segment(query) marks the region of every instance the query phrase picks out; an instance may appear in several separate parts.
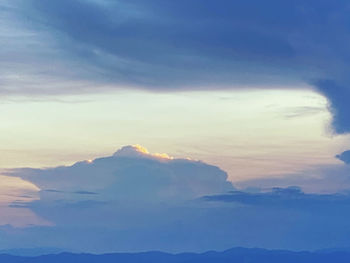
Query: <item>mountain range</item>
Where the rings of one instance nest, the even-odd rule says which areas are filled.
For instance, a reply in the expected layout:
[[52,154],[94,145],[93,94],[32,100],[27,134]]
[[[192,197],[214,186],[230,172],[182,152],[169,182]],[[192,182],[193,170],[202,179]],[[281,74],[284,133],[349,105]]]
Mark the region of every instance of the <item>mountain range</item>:
[[350,262],[350,251],[345,251],[329,250],[310,252],[297,252],[282,250],[270,250],[250,248],[234,248],[222,252],[210,251],[203,253],[186,253],[174,254],[159,252],[127,253],[114,253],[97,255],[95,254],[84,254],[64,253],[35,256],[23,256],[4,254],[0,254],[0,262],[9,263],[59,263],[63,262],[68,263],[114,263],[118,262],[123,263],[210,263],[226,263],[230,262],[249,263],[296,263],[324,263],[346,263]]

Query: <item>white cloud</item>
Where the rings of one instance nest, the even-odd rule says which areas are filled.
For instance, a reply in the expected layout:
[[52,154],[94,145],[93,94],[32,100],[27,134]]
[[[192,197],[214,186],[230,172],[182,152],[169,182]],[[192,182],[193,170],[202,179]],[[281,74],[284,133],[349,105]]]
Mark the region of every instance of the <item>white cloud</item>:
[[19,177],[34,184],[41,189],[40,195],[41,199],[38,203],[54,202],[58,200],[65,200],[71,202],[80,202],[85,200],[103,202],[117,201],[130,203],[147,202],[157,203],[168,202],[180,202],[197,198],[201,196],[225,192],[233,189],[232,184],[227,181],[227,174],[218,167],[209,165],[202,162],[186,159],[176,159],[164,154],[150,154],[147,149],[139,145],[121,147],[113,156],[78,162],[71,166],[66,166],[44,169],[15,169],[10,171],[11,176]]
[[129,157],[134,158],[132,157],[149,158],[154,158],[159,160],[163,159],[167,160],[174,159],[174,158],[165,153],[157,153],[151,154],[147,149],[140,145],[136,144],[137,145],[132,145],[126,146],[118,150],[113,156],[118,157]]

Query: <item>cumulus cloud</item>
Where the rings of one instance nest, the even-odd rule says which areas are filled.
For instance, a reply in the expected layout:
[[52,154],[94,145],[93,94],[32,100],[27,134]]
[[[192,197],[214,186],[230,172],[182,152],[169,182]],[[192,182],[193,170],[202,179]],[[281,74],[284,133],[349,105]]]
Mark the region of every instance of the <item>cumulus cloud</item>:
[[[162,231],[169,231],[170,225],[198,221],[202,212],[197,210],[193,215],[192,211],[196,206],[196,200],[206,194],[217,194],[230,191],[234,189],[231,183],[227,181],[227,174],[219,168],[200,161],[174,158],[166,154],[150,154],[147,149],[139,145],[130,145],[120,149],[111,156],[78,162],[70,166],[41,169],[16,169],[7,171],[7,175],[20,178],[35,185],[39,190],[39,198],[30,202],[15,201],[9,207],[30,212],[45,220],[47,227],[40,226],[41,224],[22,230],[16,230],[14,235],[10,237],[18,241],[20,247],[26,246],[24,236],[33,234],[41,236],[39,242],[43,242],[46,246],[51,243],[45,236],[56,235],[57,242],[64,242],[66,247],[77,249],[87,249],[89,245],[76,246],[77,239],[84,238],[93,239],[92,243],[96,251],[108,251],[109,246],[113,250],[124,248],[129,251],[132,247],[138,250],[143,248],[150,249],[162,248],[161,244],[163,237],[149,237],[151,231],[161,236]],[[106,246],[103,239],[112,239],[116,242]],[[181,231],[181,237],[175,237],[174,242],[178,244],[185,233]],[[169,243],[167,248],[177,247]],[[133,237],[130,241],[125,240],[128,236]],[[19,242],[16,238],[17,234],[21,237]],[[145,242],[146,237],[152,241]],[[57,243],[51,245],[58,247]],[[65,233],[62,237],[60,233]]]
[[12,170],[9,174],[23,179],[32,182],[42,190],[41,196],[48,195],[57,196],[75,199],[78,193],[81,197],[84,195],[94,196],[99,200],[157,200],[162,201],[170,199],[179,200],[184,200],[196,198],[202,195],[227,191],[232,189],[231,183],[227,181],[227,174],[217,167],[209,165],[199,161],[195,161],[187,159],[176,159],[172,158],[166,154],[151,154],[144,147],[137,145],[123,147],[111,156],[78,162],[71,166],[45,169],[18,169]]

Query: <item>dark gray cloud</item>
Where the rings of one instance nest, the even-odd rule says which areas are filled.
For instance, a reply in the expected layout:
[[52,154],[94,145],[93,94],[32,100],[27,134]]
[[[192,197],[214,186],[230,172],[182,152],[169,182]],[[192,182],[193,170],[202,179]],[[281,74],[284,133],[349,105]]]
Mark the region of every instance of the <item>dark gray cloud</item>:
[[334,209],[339,210],[340,207],[347,209],[350,205],[350,198],[349,194],[306,194],[298,187],[289,187],[287,188],[274,188],[270,191],[254,193],[239,191],[232,191],[231,193],[218,195],[206,196],[202,198],[206,201],[225,202],[233,202],[247,205],[260,206],[266,208],[282,208],[306,210],[314,210],[323,213],[322,207],[327,209],[324,210],[328,212]]
[[262,2],[258,0],[219,1],[199,0],[190,1],[149,0],[88,1],[76,0],[48,1],[44,0],[12,1],[6,0],[1,13],[1,50],[0,94],[24,94],[31,95],[100,92],[116,88],[142,88],[154,91],[174,90],[260,87],[265,88],[287,86],[302,88],[307,84],[313,86],[329,99],[331,110],[334,116],[333,125],[336,133],[349,132],[348,109],[346,102],[349,97],[349,35],[350,25],[348,15],[350,4],[345,0],[306,0],[286,1],[270,0]]
[[[51,2],[36,0],[26,2],[25,9],[37,24],[55,33],[54,37],[63,47],[66,52],[74,55],[74,59],[84,63],[97,66],[102,72],[101,77],[112,83],[125,83],[147,87],[151,89],[177,89],[183,85],[202,85],[207,82],[226,84],[234,80],[243,83],[247,82],[245,77],[239,77],[244,70],[247,75],[260,75],[264,79],[264,72],[267,67],[271,68],[267,73],[273,71],[278,72],[280,67],[270,63],[262,63],[270,60],[283,64],[285,60],[294,59],[294,50],[285,38],[280,36],[282,30],[277,28],[269,33],[255,27],[260,22],[254,14],[247,13],[247,20],[252,19],[252,25],[247,25],[238,14],[241,8],[248,11],[248,6],[244,3],[225,1],[220,4],[214,4],[210,1],[196,1],[189,3],[180,1],[175,4],[170,1],[110,1],[104,4],[94,1],[57,1]],[[256,2],[262,10],[267,11],[266,7]],[[267,19],[268,14],[263,14],[261,19]]]
[[67,193],[71,193],[85,195],[96,195],[99,193],[87,191],[81,191],[69,192],[63,191],[52,189],[44,189],[46,190],[42,190],[42,191],[54,193],[63,193],[61,194]]
[[97,195],[99,194],[95,192],[85,191],[78,191],[74,192],[75,194],[86,195]]
[[350,114],[350,108],[348,103],[350,96],[350,89],[347,82],[340,85],[334,80],[323,80],[321,81],[317,81],[316,84],[320,93],[327,97],[329,102],[329,108],[333,116],[332,124],[334,128],[335,132],[342,134],[350,132],[350,122],[349,118]]
[[338,155],[336,155],[336,158],[342,161],[346,164],[350,164],[350,150],[346,151],[345,151]]
[[[313,85],[329,99],[334,117],[335,132],[342,133],[349,131],[349,123],[346,117],[348,109],[343,102],[348,97],[349,25],[348,17],[349,3],[344,0],[335,2],[330,0],[284,1],[271,0],[262,2],[257,0],[241,1],[226,1],[214,2],[209,0],[181,1],[138,0],[98,1],[65,0],[61,1],[29,0],[31,1],[15,1],[13,13],[32,30],[39,32],[48,44],[44,47],[51,59],[53,54],[56,58],[54,70],[48,69],[43,75],[67,74],[71,81],[81,79],[95,83],[101,91],[104,85],[117,87],[123,85],[154,90],[169,90],[221,87],[242,87],[249,85],[268,87],[276,85],[301,87],[305,82]],[[45,54],[38,54],[31,57],[40,67],[49,61]],[[46,91],[50,93],[71,92],[64,88],[68,83],[61,83],[61,86]],[[91,90],[85,85],[73,85],[78,93]],[[72,66],[70,72],[64,69],[64,64]],[[40,89],[32,88],[31,92],[40,92]],[[32,45],[41,48],[37,42]]]

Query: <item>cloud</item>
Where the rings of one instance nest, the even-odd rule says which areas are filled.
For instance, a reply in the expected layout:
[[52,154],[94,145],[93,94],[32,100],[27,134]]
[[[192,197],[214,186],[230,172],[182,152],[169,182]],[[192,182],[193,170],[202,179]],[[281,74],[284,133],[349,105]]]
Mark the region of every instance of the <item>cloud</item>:
[[[165,237],[149,237],[151,230],[160,235],[162,230],[169,231],[168,227],[179,222],[193,222],[199,220],[200,211],[192,213],[197,198],[207,194],[216,194],[229,191],[234,189],[231,183],[227,181],[227,174],[217,167],[206,164],[200,161],[174,158],[164,154],[150,154],[147,149],[139,145],[123,147],[111,156],[78,162],[71,166],[41,169],[32,169],[28,168],[8,170],[6,175],[20,178],[35,185],[40,190],[38,199],[30,202],[12,202],[9,207],[29,211],[47,222],[46,227],[39,224],[28,227],[24,230],[14,230],[15,233],[8,238],[22,247],[28,246],[27,242],[32,234],[39,235],[35,246],[42,246],[40,242],[57,247],[61,241],[65,243],[64,247],[104,251],[120,249],[131,250],[133,245],[136,249],[157,248]],[[184,232],[180,231],[182,236],[174,238],[176,245],[183,239]],[[47,238],[53,234],[57,235],[54,244]],[[77,239],[86,238],[90,240],[91,246]],[[105,245],[105,239],[115,239],[110,245]],[[170,243],[164,247],[172,248],[177,246]],[[80,243],[78,247],[68,240]],[[141,239],[137,243],[134,239]],[[129,235],[129,241],[125,240]],[[145,242],[146,236],[149,241]],[[18,218],[23,221],[27,219]]]
[[162,160],[162,159],[169,160],[173,159],[173,157],[170,157],[168,154],[164,153],[156,153],[152,154],[145,148],[140,145],[128,145],[130,146],[126,146],[118,150],[113,156],[120,157],[128,157],[132,158],[136,157]]
[[320,93],[327,97],[329,102],[329,108],[333,116],[332,126],[334,127],[335,132],[341,134],[350,132],[350,119],[349,121],[350,108],[348,102],[350,95],[350,88],[348,87],[348,83],[344,83],[340,86],[336,81],[328,80],[324,80],[316,82],[316,86],[317,86]]
[[340,164],[324,165],[320,165],[312,167],[293,173],[285,173],[279,176],[244,180],[235,183],[235,186],[239,189],[253,190],[257,187],[260,189],[270,189],[274,187],[279,187],[284,188],[292,185],[300,187],[304,192],[311,193],[324,193],[328,194],[337,193],[347,193],[350,188],[350,166],[339,163]]
[[349,194],[306,194],[298,187],[279,188],[277,187],[269,191],[253,193],[238,191],[233,191],[227,194],[207,196],[203,197],[204,201],[219,202],[234,202],[247,205],[258,206],[266,208],[276,207],[277,208],[283,208],[287,207],[291,209],[309,210],[311,209],[320,212],[325,212],[323,211],[319,211],[321,207],[324,207],[327,212],[334,209],[339,209],[339,205],[345,209],[350,206],[350,198]]
[[[150,153],[141,145],[123,147],[111,156],[78,162],[71,166],[41,169],[16,169],[8,171],[8,176],[19,177],[40,187],[39,198],[25,202],[20,200],[12,202],[11,209],[23,210],[43,220],[46,224],[31,222],[33,226],[22,228],[16,226],[0,226],[0,240],[7,240],[0,243],[0,247],[39,247],[46,246],[98,253],[116,251],[160,250],[176,252],[185,251],[202,251],[210,249],[224,249],[236,246],[252,246],[270,248],[297,249],[315,249],[327,247],[344,247],[350,245],[348,237],[350,227],[349,218],[350,199],[349,192],[324,194],[306,193],[298,187],[281,187],[268,190],[261,188],[238,191],[228,182],[226,173],[217,167],[193,160],[173,158],[167,155]],[[348,173],[344,169],[343,173],[346,178]],[[19,216],[17,220],[24,220]],[[287,180],[285,184],[292,182]]]
[[227,174],[217,167],[206,164],[200,161],[173,158],[165,154],[150,154],[147,149],[139,145],[121,147],[113,156],[78,162],[71,166],[42,169],[15,169],[7,171],[9,176],[19,177],[24,180],[36,185],[40,190],[40,199],[34,202],[16,202],[11,206],[29,208],[37,214],[54,224],[63,225],[96,225],[96,220],[86,220],[85,216],[92,218],[98,218],[98,225],[128,225],[131,217],[139,211],[145,214],[148,210],[158,214],[157,210],[163,210],[162,206],[177,205],[193,200],[207,194],[212,194],[226,192],[234,189],[231,183],[227,181]]
[[187,159],[175,159],[165,154],[151,154],[146,149],[138,145],[133,146],[126,146],[117,151],[113,156],[78,162],[71,166],[45,169],[16,169],[9,172],[8,174],[33,183],[41,189],[41,197],[46,196],[57,196],[75,199],[78,193],[81,196],[85,195],[94,196],[99,200],[103,199],[108,200],[166,200],[170,199],[181,200],[192,199],[208,193],[218,193],[232,189],[231,183],[227,181],[227,174],[217,167],[209,165],[199,161],[195,161]]
[[305,106],[303,107],[291,107],[286,109],[284,116],[288,119],[297,118],[307,116],[316,115],[322,113],[324,110],[324,108],[320,107],[315,107]]
[[[348,79],[349,27],[347,20],[349,4],[346,0],[334,1],[301,0],[284,3],[274,0],[262,3],[258,0],[242,1],[223,1],[219,3],[208,0],[202,1],[172,1],[146,0],[94,1],[69,0],[55,1],[31,0],[29,1],[5,1],[8,8],[3,11],[3,24],[7,29],[3,38],[5,50],[2,54],[3,64],[7,65],[2,71],[3,93],[30,94],[84,93],[124,87],[154,90],[205,89],[225,88],[293,86],[298,88],[312,85],[329,99],[334,113],[334,126],[337,133],[348,132],[347,107],[338,98],[348,98]],[[27,39],[34,48],[28,49],[28,44],[8,33],[31,34]],[[14,61],[10,45],[23,54]],[[324,87],[333,82],[334,92]],[[45,88],[38,83],[45,82]],[[19,86],[26,88],[21,89],[15,88]],[[56,58],[52,64],[52,57]],[[11,61],[12,68],[8,66]]]
[[347,19],[350,5],[347,0],[332,1],[300,0],[283,3],[277,0],[272,0],[263,3],[258,0],[221,1],[199,0],[189,1],[153,0],[86,1],[78,0],[46,1],[42,0],[12,1],[6,0],[1,15],[1,50],[0,93],[19,95],[77,94],[108,91],[123,88],[140,88],[156,91],[199,89],[292,87],[297,88],[313,88],[328,98],[334,117],[334,129],[337,134],[349,132],[348,108],[345,102],[349,95],[349,26]]
[[338,155],[336,155],[336,158],[342,161],[346,164],[350,164],[350,151],[348,150],[349,151],[345,151]]
[[56,220],[56,225],[48,227],[38,226],[18,230],[9,226],[0,228],[0,240],[7,240],[7,244],[11,244],[15,246],[43,246],[44,244],[55,247],[65,247],[73,250],[94,252],[160,250],[177,252],[182,251],[202,251],[210,249],[223,249],[235,246],[253,246],[269,248],[294,249],[300,250],[330,247],[345,247],[349,245],[348,237],[350,228],[349,215],[350,198],[348,194],[331,194],[327,195],[317,194],[307,194],[296,188],[278,188],[271,191],[263,191],[254,193],[242,192],[236,192],[205,196],[194,202],[188,202],[177,205],[170,203],[159,205],[148,204],[136,207],[134,203],[129,203],[124,206],[114,202],[83,201],[74,203],[56,202],[50,202],[46,208],[33,205],[34,212],[45,209],[48,216]]
[[[236,9],[242,8],[247,11],[247,6],[242,3],[233,4],[227,1],[219,5],[213,5],[211,1],[196,1],[190,4],[180,1],[175,4],[170,1],[163,2],[155,1],[118,1],[118,3],[109,2],[102,4],[96,1],[58,1],[50,2],[36,0],[25,2],[24,8],[26,14],[33,18],[36,26],[45,28],[50,32],[55,32],[53,38],[64,47],[65,52],[73,55],[74,60],[82,63],[95,73],[95,78],[104,79],[115,84],[126,84],[147,87],[151,89],[177,89],[182,85],[192,85],[196,83],[202,85],[208,81],[215,85],[217,81],[230,82],[234,80],[244,83],[246,78],[241,78],[235,71],[249,70],[247,74],[265,76],[262,72],[267,65],[260,65],[248,62],[244,69],[240,69],[242,63],[241,58],[248,57],[253,61],[266,61],[271,60],[282,63],[284,59],[290,59],[294,53],[293,49],[289,43],[275,32],[267,33],[262,30],[248,26],[239,26],[240,18]],[[269,64],[273,71],[279,71],[279,67]],[[256,2],[262,10],[267,11],[266,7]],[[208,20],[208,9],[213,17]],[[247,13],[252,20],[256,15]],[[233,12],[232,16],[227,13],[227,9]],[[231,21],[233,17],[238,17],[237,21]],[[260,22],[254,19],[254,23]],[[196,8],[200,5],[201,9]]]

